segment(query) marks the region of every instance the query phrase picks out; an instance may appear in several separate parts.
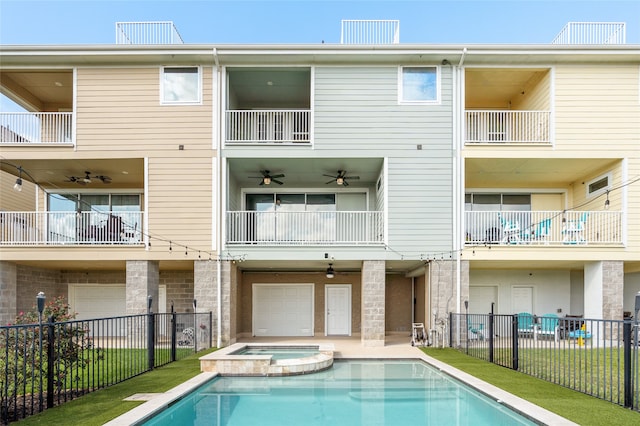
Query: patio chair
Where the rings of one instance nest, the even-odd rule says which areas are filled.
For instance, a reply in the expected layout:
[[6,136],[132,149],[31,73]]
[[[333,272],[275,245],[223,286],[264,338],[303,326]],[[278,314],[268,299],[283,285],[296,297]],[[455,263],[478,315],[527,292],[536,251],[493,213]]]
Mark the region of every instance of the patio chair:
[[563,227],[562,234],[563,232],[563,244],[587,244],[587,240],[585,235],[586,227],[586,223],[590,212],[583,212],[577,220],[572,220],[566,221]]
[[538,242],[544,242],[547,246],[549,243],[549,239],[551,232],[551,219],[547,218],[539,222],[533,232],[532,239]]
[[526,312],[522,312],[517,314],[518,326],[518,337],[524,336],[525,337],[530,337],[533,335],[535,326],[535,319],[533,314]]
[[520,235],[521,231],[519,221],[513,221],[507,220],[498,212],[498,217],[500,221],[502,228],[502,236],[501,243],[504,244],[510,243],[511,244],[518,244],[520,241]]
[[544,314],[540,319],[540,323],[535,326],[534,331],[534,340],[537,340],[539,336],[548,337],[553,337],[555,342],[558,342],[559,338],[559,326],[560,318],[555,314]]
[[468,322],[468,340],[485,340],[484,328],[484,324],[482,322],[474,323],[470,320]]

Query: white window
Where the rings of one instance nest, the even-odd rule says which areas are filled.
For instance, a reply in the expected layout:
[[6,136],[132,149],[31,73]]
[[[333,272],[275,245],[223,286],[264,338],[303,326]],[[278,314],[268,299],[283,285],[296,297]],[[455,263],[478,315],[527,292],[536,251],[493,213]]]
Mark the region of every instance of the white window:
[[605,174],[607,175],[600,176],[594,179],[589,181],[586,183],[587,197],[591,197],[599,195],[605,192],[610,189],[611,185],[611,174]]
[[439,76],[439,69],[435,66],[430,66],[426,67],[402,67],[400,75],[400,103],[439,103],[440,99]]
[[161,103],[166,104],[192,104],[201,102],[201,80],[200,69],[197,67],[165,67],[162,69],[161,84]]

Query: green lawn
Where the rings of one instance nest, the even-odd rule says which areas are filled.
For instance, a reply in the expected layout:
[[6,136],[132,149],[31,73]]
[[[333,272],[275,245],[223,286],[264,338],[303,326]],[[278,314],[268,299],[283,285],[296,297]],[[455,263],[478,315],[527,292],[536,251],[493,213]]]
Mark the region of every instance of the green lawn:
[[164,392],[199,374],[200,366],[199,357],[213,350],[207,350],[172,363],[113,386],[92,393],[60,406],[47,410],[42,413],[27,418],[19,423],[26,425],[76,424],[86,426],[103,424],[143,403],[141,402],[122,401],[127,397],[137,393],[153,393]]
[[454,349],[423,348],[424,352],[430,356],[526,400],[573,421],[581,425],[623,425],[640,424],[640,413],[619,406],[530,376],[513,370],[470,357]]

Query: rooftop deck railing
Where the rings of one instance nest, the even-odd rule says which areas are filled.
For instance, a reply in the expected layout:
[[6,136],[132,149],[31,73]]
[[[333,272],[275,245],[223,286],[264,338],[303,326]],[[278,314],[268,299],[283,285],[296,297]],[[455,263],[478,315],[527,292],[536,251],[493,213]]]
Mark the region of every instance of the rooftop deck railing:
[[466,133],[465,142],[469,144],[478,143],[503,144],[509,143],[532,144],[550,144],[550,111],[507,111],[485,110],[466,110]]
[[160,21],[156,22],[116,22],[116,44],[133,44],[137,45],[144,44],[152,45],[163,44],[183,44],[183,41],[172,21]]
[[341,40],[341,44],[369,44],[373,45],[380,44],[399,44],[399,28],[400,24],[398,20],[342,20]]
[[25,112],[4,112],[0,114],[0,143],[9,144],[25,144],[48,143],[53,144],[73,142],[73,112],[39,112],[35,113]]
[[234,245],[244,244],[269,246],[278,245],[306,246],[315,245],[378,245],[383,244],[384,217],[382,212],[376,211],[305,212],[280,212],[232,211],[227,213],[227,244]]
[[17,212],[5,211],[0,213],[0,245],[10,246],[37,245],[53,246],[58,245],[137,245],[143,243],[142,228],[143,212],[98,212],[94,211],[72,212]]
[[580,246],[591,245],[623,245],[622,224],[623,212],[618,211],[472,211],[466,211],[465,215],[466,227],[466,245],[486,244],[521,245]]
[[597,45],[626,44],[626,24],[622,22],[569,22],[559,33],[552,42],[552,44],[565,44],[573,45],[577,44],[588,45]]
[[231,144],[253,143],[310,144],[310,110],[227,110],[226,115],[226,143]]

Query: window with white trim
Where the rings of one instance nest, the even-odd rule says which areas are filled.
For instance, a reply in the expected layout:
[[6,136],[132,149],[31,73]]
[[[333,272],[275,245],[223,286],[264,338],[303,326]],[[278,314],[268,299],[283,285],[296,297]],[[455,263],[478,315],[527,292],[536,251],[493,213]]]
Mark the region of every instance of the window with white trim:
[[429,103],[437,103],[440,101],[439,70],[438,66],[426,66],[424,67],[401,67],[400,72],[400,103],[416,103],[420,104]]
[[161,71],[161,104],[192,104],[201,102],[201,75],[199,67],[163,67]]
[[610,173],[609,174],[603,175],[596,178],[587,182],[586,183],[586,197],[593,197],[601,194],[605,192],[610,189],[612,177]]

